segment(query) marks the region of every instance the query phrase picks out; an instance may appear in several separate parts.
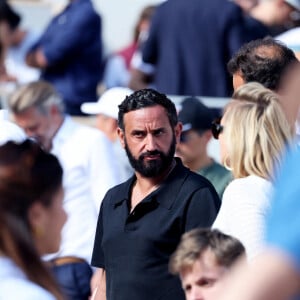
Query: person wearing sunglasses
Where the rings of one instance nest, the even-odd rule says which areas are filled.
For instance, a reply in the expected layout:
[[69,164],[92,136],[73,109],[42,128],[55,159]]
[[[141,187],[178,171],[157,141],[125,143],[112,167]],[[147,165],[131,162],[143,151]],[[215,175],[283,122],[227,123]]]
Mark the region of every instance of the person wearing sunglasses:
[[248,260],[254,258],[263,248],[264,220],[268,209],[273,188],[272,180],[276,177],[276,172],[281,164],[283,151],[292,140],[291,128],[279,103],[278,97],[275,93],[258,83],[247,83],[239,88],[233,95],[233,99],[225,107],[222,119],[213,123],[212,131],[215,138],[219,138],[221,159],[224,165],[231,169],[235,179],[229,184],[224,193],[221,208],[213,226],[218,229],[239,239],[245,246]]
[[178,116],[180,122],[182,122],[183,126],[181,137],[176,149],[176,156],[180,157],[184,165],[193,171],[207,178],[214,186],[221,200],[224,191],[226,187],[232,179],[232,175],[230,171],[226,170],[223,166],[210,157],[208,151],[208,144],[212,137],[211,129],[211,124],[214,118],[217,113],[212,109],[206,106],[196,97],[187,97],[182,101],[180,110]]

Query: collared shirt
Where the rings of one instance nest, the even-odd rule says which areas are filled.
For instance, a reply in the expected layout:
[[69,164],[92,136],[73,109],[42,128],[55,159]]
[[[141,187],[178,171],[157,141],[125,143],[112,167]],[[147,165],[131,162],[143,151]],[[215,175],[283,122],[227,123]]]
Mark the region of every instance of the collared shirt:
[[163,184],[139,203],[130,214],[129,206],[132,187],[136,179],[134,176],[124,183],[110,190],[103,200],[98,221],[92,261],[92,265],[105,269],[107,281],[106,293],[109,300],[119,299],[144,300],[184,299],[184,295],[178,278],[168,273],[168,264],[169,258],[178,244],[182,233],[196,227],[209,227],[213,223],[220,205],[220,200],[213,186],[203,177],[190,171],[182,165],[181,161],[177,158],[177,164]]
[[0,300],[8,299],[29,300],[39,299],[37,300],[55,300],[55,297],[46,290],[40,286],[35,283],[30,281],[26,276],[22,270],[17,267],[15,263],[9,258],[0,256]]
[[63,181],[63,185],[65,189],[65,196],[63,204],[68,216],[67,221],[63,228],[61,245],[58,256],[76,256],[90,261],[97,218],[97,214],[100,207],[100,203],[108,189],[118,183],[118,177],[116,172],[115,159],[110,141],[99,130],[81,125],[72,121],[70,117],[66,117],[62,125],[53,139],[53,144],[51,152],[57,156],[62,165],[64,172]]
[[97,100],[97,96],[96,92],[97,86],[101,79],[102,73],[102,56],[101,33],[101,21],[100,17],[95,11],[90,0],[74,0],[65,8],[63,12],[53,18],[38,42],[34,45],[32,49],[42,48],[48,62],[48,66],[43,71],[42,78],[52,83],[67,103],[78,105],[84,102],[92,102]]

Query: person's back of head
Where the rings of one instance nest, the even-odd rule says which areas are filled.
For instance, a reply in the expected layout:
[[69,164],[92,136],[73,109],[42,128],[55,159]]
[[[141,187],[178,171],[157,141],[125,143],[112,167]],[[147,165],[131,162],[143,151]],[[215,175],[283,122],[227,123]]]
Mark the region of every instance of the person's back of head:
[[4,0],[1,0],[0,3],[0,23],[2,22],[6,22],[9,26],[12,31],[14,30],[20,25],[21,19],[20,15],[15,11],[12,8],[8,2]]
[[280,105],[278,97],[275,93],[258,83],[247,83],[239,88],[233,95],[233,100],[226,105],[223,116],[224,124],[224,139],[227,149],[228,156],[226,160],[232,170],[235,178],[239,178],[254,175],[268,179],[273,178],[274,174],[281,162],[283,152],[292,140],[292,135],[290,126]]
[[159,92],[153,89],[143,89],[137,91],[126,97],[124,101],[119,105],[118,124],[121,129],[124,130],[124,114],[128,113],[128,112],[137,110],[158,105],[162,106],[165,110],[169,120],[172,128],[177,125],[178,120],[177,117],[177,113],[175,105],[166,95]]
[[[238,76],[242,79],[242,83],[252,82],[255,81],[260,83],[271,90],[277,91],[280,87],[281,80],[290,65],[297,61],[297,59],[293,51],[280,42],[273,39],[274,38],[266,37],[268,38],[254,40],[248,43],[243,45],[228,63],[227,67],[229,72],[234,78]],[[235,90],[240,84],[234,85]]]
[[[44,235],[48,234],[47,228],[38,228],[40,224],[37,220],[37,216],[33,217],[33,207],[38,204],[46,209],[52,206],[57,192],[62,187],[62,168],[58,160],[55,156],[44,151],[35,143],[30,140],[26,140],[22,143],[8,142],[0,147],[0,255],[8,257],[25,273],[29,280],[39,285],[54,295],[58,299],[62,299],[59,291],[52,277],[40,259],[40,256],[47,253],[51,248],[44,245],[45,252],[39,250],[37,246],[37,240],[42,237],[38,231],[45,230]],[[55,243],[51,247],[52,251],[57,251],[60,245]]]
[[63,115],[64,108],[62,99],[53,86],[49,83],[41,80],[41,81],[32,82],[28,84],[22,86],[15,91],[8,100],[8,106],[11,111],[15,114],[22,113],[28,109],[33,107],[38,109],[41,113],[47,114],[51,106],[56,106],[59,112]]

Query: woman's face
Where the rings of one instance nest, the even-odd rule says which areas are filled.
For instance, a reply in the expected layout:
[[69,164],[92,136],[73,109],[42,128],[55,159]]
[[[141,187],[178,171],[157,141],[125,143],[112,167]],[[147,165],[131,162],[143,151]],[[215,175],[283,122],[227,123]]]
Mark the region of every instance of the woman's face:
[[29,214],[29,220],[31,224],[33,233],[33,237],[38,251],[40,255],[57,252],[59,248],[61,240],[61,231],[67,219],[66,213],[63,207],[63,203],[64,193],[62,186],[60,186],[53,196],[51,205],[46,207],[40,202],[34,203],[30,209],[31,211]]

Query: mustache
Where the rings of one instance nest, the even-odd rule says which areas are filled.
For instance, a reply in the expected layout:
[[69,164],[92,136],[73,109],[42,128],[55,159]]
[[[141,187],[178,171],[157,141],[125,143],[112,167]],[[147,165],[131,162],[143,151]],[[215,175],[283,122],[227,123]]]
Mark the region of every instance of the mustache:
[[148,151],[144,153],[143,152],[140,156],[140,159],[144,159],[144,158],[156,155],[159,155],[161,158],[163,155],[164,154],[160,151],[158,150],[154,150],[152,151]]

